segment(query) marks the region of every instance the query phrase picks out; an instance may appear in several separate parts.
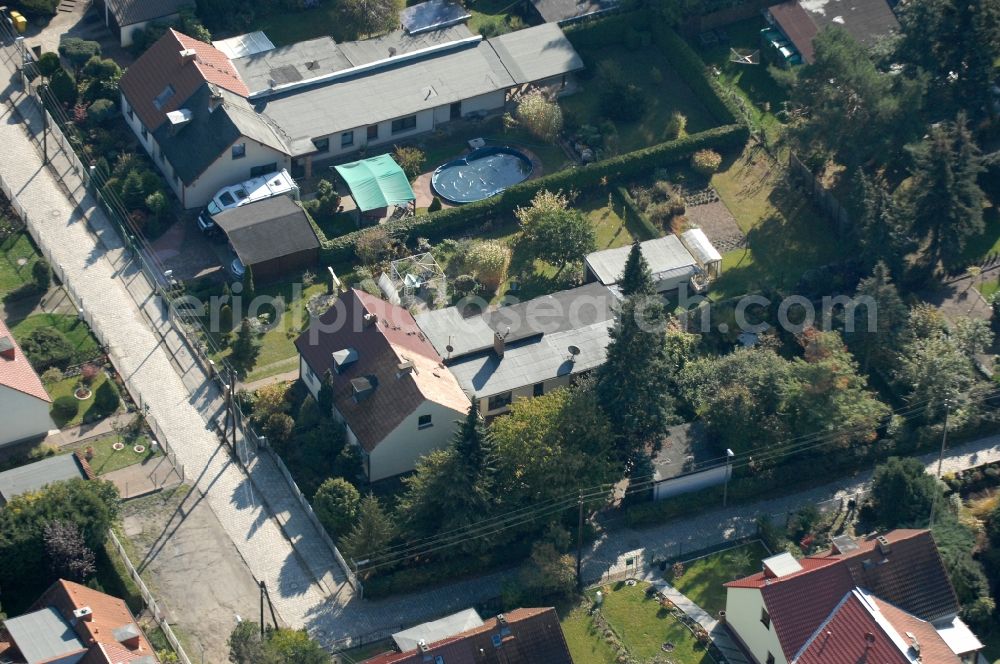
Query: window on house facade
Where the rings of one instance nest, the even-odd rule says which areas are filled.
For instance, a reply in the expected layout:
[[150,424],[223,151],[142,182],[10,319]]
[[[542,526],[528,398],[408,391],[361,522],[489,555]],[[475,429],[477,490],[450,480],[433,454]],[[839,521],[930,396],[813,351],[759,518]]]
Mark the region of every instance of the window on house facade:
[[341,134],[341,147],[348,147],[354,144],[354,131],[348,131]]
[[775,659],[774,655],[770,652],[769,651],[767,652],[766,661],[765,659],[766,664],[775,664]]
[[489,398],[488,403],[488,410],[491,411],[503,408],[509,406],[512,400],[512,393],[510,391],[495,395]]
[[246,143],[239,143],[232,146],[231,151],[231,155],[234,160],[246,157]]
[[766,608],[762,607],[761,610],[760,621],[763,626],[768,630],[770,626],[770,617],[768,612]]
[[145,126],[141,124],[140,129],[141,138],[145,141],[148,137],[148,132]]
[[544,395],[544,383],[538,383],[533,386],[533,397],[539,397]]
[[253,178],[269,174],[278,170],[276,161],[265,165],[264,165],[251,168],[250,173],[250,177]]
[[130,121],[134,121],[134,112],[132,107],[128,105],[127,110],[127,116]]
[[393,134],[411,130],[415,128],[417,124],[416,117],[417,116],[414,115],[392,121],[391,129]]
[[324,153],[329,152],[329,137],[324,137],[326,138],[314,139],[313,142],[314,146],[317,152]]
[[432,421],[432,415],[428,414],[419,416],[418,421],[418,429],[424,429],[433,426]]
[[159,95],[155,97],[153,102],[156,109],[161,110],[174,95],[175,91],[172,85],[168,84]]
[[373,140],[377,140],[379,135],[379,129],[378,125],[371,125],[367,127],[367,140],[371,141]]

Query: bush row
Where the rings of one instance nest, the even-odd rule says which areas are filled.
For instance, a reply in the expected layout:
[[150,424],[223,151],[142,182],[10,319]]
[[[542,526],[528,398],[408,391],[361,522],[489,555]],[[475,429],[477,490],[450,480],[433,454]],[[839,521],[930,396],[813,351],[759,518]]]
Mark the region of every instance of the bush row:
[[656,227],[639,208],[635,200],[624,185],[620,185],[615,190],[616,198],[625,208],[626,221],[630,216],[636,219],[643,230],[644,237],[639,239],[643,240],[655,239],[661,234]]
[[576,49],[596,49],[622,44],[624,35],[631,30],[648,30],[649,24],[649,13],[643,10],[606,16],[597,20],[580,22],[564,27],[563,30],[567,38]]
[[[722,149],[741,147],[749,137],[746,127],[738,124],[730,124],[577,168],[562,171],[512,186],[498,196],[430,214],[393,221],[381,226],[396,238],[406,242],[420,236],[435,241],[466,231],[478,222],[497,217],[517,206],[527,205],[539,190],[587,191],[595,187],[645,176],[654,169],[684,160],[699,149],[711,147]],[[325,238],[321,252],[321,259],[324,264],[353,260],[355,241],[366,231],[359,230],[331,240]]]

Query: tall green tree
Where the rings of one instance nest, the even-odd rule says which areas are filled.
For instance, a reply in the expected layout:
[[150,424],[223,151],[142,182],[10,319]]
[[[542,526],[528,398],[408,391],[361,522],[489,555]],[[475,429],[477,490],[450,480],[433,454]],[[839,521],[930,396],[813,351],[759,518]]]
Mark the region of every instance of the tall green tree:
[[908,185],[906,198],[914,232],[927,238],[927,259],[934,266],[939,260],[946,269],[953,270],[961,266],[962,252],[970,238],[984,231],[983,212],[984,195],[977,181],[978,174],[983,170],[980,152],[968,128],[965,113],[960,113],[954,123],[942,123],[931,128],[929,136],[912,149],[913,163],[911,180]]
[[909,527],[926,527],[935,501],[943,501],[943,494],[934,477],[928,474],[922,462],[912,457],[891,457],[884,463],[876,467],[872,479],[870,498],[875,520],[878,524],[886,528]]
[[396,535],[396,527],[391,517],[383,507],[378,498],[370,494],[362,498],[359,508],[357,522],[350,532],[340,540],[340,544],[345,554],[357,561],[374,559],[386,552],[388,547]]
[[317,517],[326,529],[331,538],[335,540],[342,535],[350,531],[357,521],[361,501],[361,497],[357,489],[342,477],[329,478],[322,483],[313,498],[312,502]]
[[664,385],[664,378],[670,371],[666,334],[668,319],[662,303],[658,296],[640,292],[626,297],[623,301],[610,331],[611,340],[607,348],[607,360],[597,371],[596,389],[601,407],[612,424],[619,458],[623,461],[631,461],[636,454],[644,454],[647,445],[658,446],[674,416],[674,401]]
[[531,206],[519,208],[514,212],[520,222],[522,234],[521,241],[527,243],[534,255],[562,269],[569,263],[579,261],[596,248],[596,237],[592,226],[587,218],[579,211],[568,208],[568,200],[561,192],[553,193],[543,190],[534,197]]
[[860,282],[855,293],[855,308],[853,312],[853,332],[848,332],[848,338],[856,353],[861,358],[862,370],[867,372],[870,365],[883,369],[889,367],[896,352],[909,319],[909,313],[901,299],[886,264],[880,261],[876,263],[871,275]]
[[251,326],[249,319],[244,318],[242,321],[236,337],[232,344],[229,360],[237,374],[244,378],[256,362],[261,350],[261,346],[257,334]]
[[623,295],[630,296],[639,294],[646,295],[654,295],[654,288],[649,267],[641,251],[640,243],[637,239],[632,245],[622,274],[618,284]]
[[907,254],[914,249],[914,243],[909,233],[908,219],[884,183],[879,180],[870,178],[860,169],[857,181],[861,210],[856,228],[855,236],[860,249],[860,257],[865,270],[872,270],[878,262],[884,263],[895,276],[904,274]]
[[968,111],[974,118],[993,113],[990,96],[990,89],[996,74],[996,64],[1000,59],[1000,2],[996,0],[911,0],[900,4],[899,16],[902,30],[902,38],[897,53],[900,61],[933,74],[933,91],[940,107],[941,96]]

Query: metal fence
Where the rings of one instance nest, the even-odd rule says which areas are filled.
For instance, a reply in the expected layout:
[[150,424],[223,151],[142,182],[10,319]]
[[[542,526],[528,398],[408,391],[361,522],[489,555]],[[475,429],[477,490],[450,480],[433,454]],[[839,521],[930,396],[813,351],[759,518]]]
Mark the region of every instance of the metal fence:
[[[24,95],[21,107],[11,100],[28,127],[43,126],[42,139],[37,139],[47,162],[53,150],[66,158],[73,172],[81,181],[82,187],[70,186],[54,168],[53,174],[73,200],[80,204],[88,193],[93,194],[111,225],[112,237],[107,237],[106,229],[96,228],[92,215],[82,214],[90,232],[110,250],[119,249],[123,251],[122,261],[137,269],[142,279],[125,280],[126,288],[139,309],[164,340],[166,334],[159,321],[147,309],[151,302],[164,308],[169,330],[174,332],[204,374],[225,394],[228,388],[224,378],[234,372],[225,360],[213,361],[209,354],[219,350],[199,320],[183,310],[172,293],[164,269],[132,223],[117,196],[107,185],[107,177],[93,165],[85,166],[77,151],[82,148],[82,141],[68,118],[54,118],[46,107],[46,100],[52,100],[50,91],[41,89],[31,81],[39,80],[33,54],[24,47],[23,39],[14,34],[8,22],[0,19],[0,43],[4,52],[18,63],[19,78]],[[364,593],[360,581],[325,531],[280,458],[269,449],[268,453],[303,506],[324,542],[328,545],[355,592]],[[255,433],[246,417],[238,407],[238,428],[244,440],[243,455],[235,454],[246,472],[250,463],[249,455],[259,450],[261,437]],[[56,271],[82,317],[86,320],[102,345],[106,347],[105,338],[93,318],[87,315],[80,298],[72,291],[61,272]],[[28,222],[27,212],[12,196],[8,196],[38,245],[40,240]],[[169,442],[157,424],[147,413],[147,418],[165,452],[169,451]],[[142,408],[142,395],[125,381],[133,400]],[[168,453],[182,479],[184,475],[183,465],[178,466],[176,456]],[[170,351],[175,363],[179,363],[176,354]],[[48,104],[53,109],[59,104]]]
[[130,577],[138,588],[143,600],[145,607],[150,613],[156,623],[161,630],[182,664],[192,664],[168,622],[163,611],[151,593],[129,558],[127,553],[113,530],[108,530],[108,538],[124,565]]

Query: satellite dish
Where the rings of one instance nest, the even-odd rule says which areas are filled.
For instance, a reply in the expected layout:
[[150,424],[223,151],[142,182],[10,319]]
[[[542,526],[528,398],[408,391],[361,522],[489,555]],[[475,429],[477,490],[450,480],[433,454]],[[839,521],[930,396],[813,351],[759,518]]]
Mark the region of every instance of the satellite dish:
[[571,357],[574,358],[582,352],[579,347],[575,345],[570,345],[568,348]]

